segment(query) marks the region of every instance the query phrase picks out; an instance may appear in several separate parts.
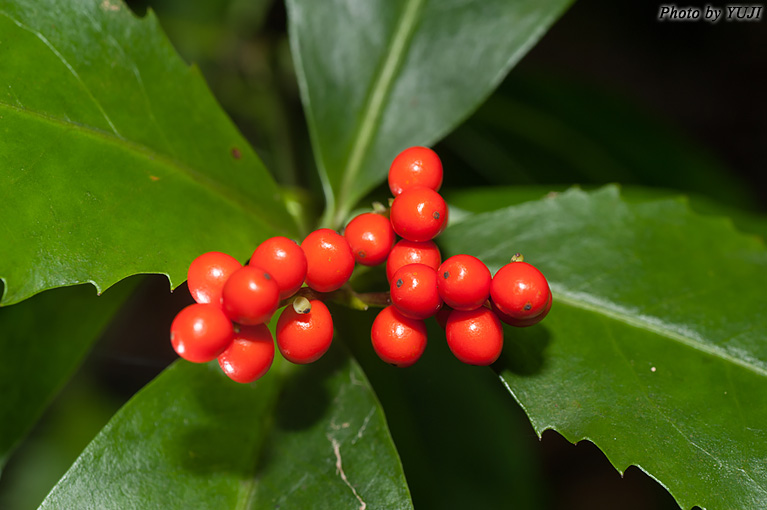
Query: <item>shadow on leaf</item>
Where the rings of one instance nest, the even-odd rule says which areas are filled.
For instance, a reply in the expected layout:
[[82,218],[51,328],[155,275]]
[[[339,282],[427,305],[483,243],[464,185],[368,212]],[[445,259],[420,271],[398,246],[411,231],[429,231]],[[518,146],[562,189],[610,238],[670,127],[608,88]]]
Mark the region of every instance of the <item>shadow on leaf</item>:
[[526,328],[517,328],[504,325],[504,348],[500,357],[492,366],[493,370],[500,374],[505,370],[521,376],[532,376],[542,372],[546,363],[545,351],[551,342],[551,333],[545,325],[541,324]]
[[294,371],[286,382],[279,399],[276,410],[277,427],[284,430],[302,430],[310,428],[325,416],[331,401],[331,397],[327,381],[348,364],[348,355],[345,350],[336,345],[337,339],[334,344],[328,352],[318,361],[300,367]]
[[[191,372],[187,376],[188,392],[179,395],[178,405],[191,411],[188,417],[190,424],[180,423],[178,431],[183,439],[169,443],[176,446],[175,450],[167,453],[175,456],[186,471],[202,474],[227,472],[240,473],[244,476],[251,472],[254,457],[261,445],[262,436],[268,433],[268,424],[265,418],[278,389],[274,382],[266,378],[251,384],[239,384],[228,379],[221,371],[215,361],[203,366],[184,367]],[[191,406],[185,399],[195,399]]]

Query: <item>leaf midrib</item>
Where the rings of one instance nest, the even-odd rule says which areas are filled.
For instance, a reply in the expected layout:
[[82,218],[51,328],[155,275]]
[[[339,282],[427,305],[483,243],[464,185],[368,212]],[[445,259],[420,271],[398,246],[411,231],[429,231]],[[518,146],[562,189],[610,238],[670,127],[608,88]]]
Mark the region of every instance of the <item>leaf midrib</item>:
[[615,304],[601,301],[589,294],[572,291],[552,283],[552,288],[555,301],[563,302],[569,306],[601,315],[634,327],[652,332],[695,350],[723,360],[746,369],[762,377],[767,377],[767,369],[732,355],[725,350],[716,346],[704,343],[697,338],[685,335],[671,328],[671,325],[662,322],[654,323],[620,309]]
[[400,67],[406,53],[418,20],[420,12],[425,0],[410,0],[405,6],[398,21],[394,32],[385,51],[386,57],[380,70],[373,81],[356,136],[351,148],[344,171],[338,200],[339,208],[334,219],[334,223],[339,223],[351,204],[346,203],[351,192],[355,181],[361,169],[364,158],[380,123],[385,101],[391,90]]
[[85,125],[66,121],[60,118],[52,116],[26,108],[21,108],[0,100],[0,109],[4,108],[33,118],[37,121],[46,123],[76,131],[85,136],[89,136],[127,152],[135,155],[151,163],[157,163],[176,170],[180,174],[187,176],[190,180],[222,197],[259,222],[268,225],[272,230],[283,231],[282,227],[266,220],[257,208],[253,206],[253,202],[240,194],[236,189],[208,177],[185,164],[165,154],[156,151],[147,146],[125,138],[119,138],[104,131]]

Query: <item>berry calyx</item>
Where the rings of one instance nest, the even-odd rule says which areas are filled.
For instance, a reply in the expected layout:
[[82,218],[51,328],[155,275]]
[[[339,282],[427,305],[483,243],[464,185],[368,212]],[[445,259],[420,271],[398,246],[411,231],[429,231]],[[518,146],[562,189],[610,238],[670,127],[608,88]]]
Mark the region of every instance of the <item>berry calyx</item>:
[[275,351],[273,338],[267,326],[262,324],[251,326],[240,326],[234,335],[233,341],[229,347],[218,356],[218,362],[223,372],[231,379],[239,383],[250,383],[260,378],[267,373],[273,362]]
[[186,307],[179,312],[171,324],[170,335],[171,344],[178,355],[186,360],[197,363],[204,363],[214,359],[223,352],[232,343],[234,332],[232,323],[219,306],[207,303],[197,303]]
[[344,231],[344,236],[348,242],[357,263],[368,266],[373,266],[384,262],[389,254],[396,239],[394,231],[388,218],[376,213],[363,213],[351,220]]
[[391,164],[388,176],[389,187],[395,198],[405,190],[417,186],[424,186],[436,191],[440,189],[443,178],[443,167],[440,159],[434,151],[426,147],[416,146],[404,150],[397,155]]
[[421,186],[417,186],[404,191],[394,199],[390,212],[390,219],[395,232],[402,237],[411,241],[422,242],[429,241],[441,233],[447,225],[448,210],[443,198],[434,190]]
[[308,286],[319,292],[330,292],[338,289],[348,281],[353,271],[355,260],[348,242],[343,236],[328,228],[323,228],[310,233],[301,244],[307,260],[307,269],[306,282]]
[[449,258],[441,264],[437,271],[438,275],[437,283],[440,297],[453,309],[467,311],[479,308],[486,302],[490,294],[492,277],[490,271],[482,261],[472,255],[460,254]]
[[490,295],[495,306],[504,314],[515,319],[526,319],[535,317],[542,313],[546,306],[551,293],[547,280],[539,270],[527,262],[511,262],[498,270],[492,280]]
[[381,311],[374,320],[371,331],[371,340],[373,348],[380,359],[387,363],[400,367],[412,366],[422,355],[426,347],[427,342],[426,327],[422,320],[408,318],[400,313],[394,306],[388,306]]
[[292,305],[293,309],[296,313],[301,315],[309,313],[311,310],[311,301],[307,298],[303,296],[298,296],[292,301]]
[[268,322],[278,305],[279,301],[279,287],[272,277],[261,268],[249,264],[234,272],[229,278],[223,288],[222,297],[223,310],[232,321],[246,325],[254,325]]
[[194,300],[198,303],[210,303],[220,307],[223,286],[231,274],[243,266],[239,261],[227,254],[213,251],[205,253],[194,259],[189,268],[187,276],[188,289]]
[[318,300],[310,300],[310,311],[303,313],[297,313],[293,306],[287,306],[281,314],[276,327],[276,336],[278,348],[286,360],[296,364],[305,364],[313,362],[320,358],[329,348],[332,342],[333,332],[333,323],[329,310],[323,302]]
[[257,247],[250,260],[249,264],[263,269],[273,278],[279,289],[279,298],[284,299],[293,295],[303,284],[307,270],[307,261],[304,252],[296,242],[286,237],[278,236],[266,240]]
[[493,311],[483,307],[475,310],[467,311],[455,310],[451,312],[447,322],[446,331],[447,343],[452,353],[461,361],[467,364],[482,366],[489,365],[496,361],[502,352],[503,344],[503,331],[500,321]]
[[404,316],[414,319],[425,319],[436,314],[443,305],[437,289],[437,272],[432,268],[423,264],[409,264],[401,268],[395,273],[390,282],[390,294],[392,303]]
[[386,268],[388,281],[391,281],[394,274],[398,269],[406,265],[419,263],[427,265],[436,270],[442,262],[441,254],[436,244],[432,241],[420,242],[416,242],[405,240],[400,240],[393,247],[387,259],[387,263]]

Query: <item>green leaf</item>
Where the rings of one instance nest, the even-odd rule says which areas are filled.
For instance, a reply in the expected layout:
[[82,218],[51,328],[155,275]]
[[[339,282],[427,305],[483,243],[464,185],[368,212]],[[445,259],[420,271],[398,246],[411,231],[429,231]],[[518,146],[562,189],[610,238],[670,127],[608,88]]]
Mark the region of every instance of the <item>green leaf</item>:
[[40,508],[197,508],[224,509],[228,508],[335,509],[381,508],[404,509],[412,508],[405,480],[379,404],[357,364],[340,349],[334,348],[321,360],[309,366],[295,367],[277,358],[270,374],[253,384],[241,385],[226,379],[217,364],[195,365],[179,360],[133,398],[98,435],[45,500]]
[[[441,192],[451,208],[450,220],[456,222],[469,217],[471,213],[486,212],[521,203],[541,199],[548,195],[560,193],[566,190],[569,186],[561,185],[528,185],[524,186],[499,186],[462,189],[446,189]],[[686,193],[684,199],[688,200],[691,209],[697,213],[712,216],[722,216],[730,218],[735,226],[743,232],[759,235],[763,240],[767,239],[767,216],[743,211],[742,209],[720,203],[705,196],[695,193]],[[629,202],[636,203],[645,201],[680,197],[678,191],[666,189],[624,185],[620,187],[622,197]],[[596,188],[592,186],[582,186],[587,190]]]
[[392,159],[406,147],[419,144],[430,145],[448,133],[484,100],[512,67],[570,4],[571,0],[522,1],[486,0],[469,2],[426,0],[379,0],[364,2],[289,0],[287,4],[292,49],[317,162],[324,183],[327,206],[324,223],[336,226],[341,224],[358,199],[384,179]]
[[764,289],[767,285],[767,249],[758,238],[737,233],[728,220],[696,216],[682,200],[661,200],[627,204],[614,186],[590,193],[575,189],[551,198],[477,215],[449,228],[440,239],[447,255],[464,251],[481,257],[494,272],[519,250],[550,279],[555,302],[545,322],[528,329],[507,329],[506,348],[496,367],[504,383],[527,412],[537,433],[553,428],[572,441],[593,440],[621,473],[633,463],[661,482],[684,508],[764,508],[767,504],[767,401],[767,316],[764,305]]
[[2,304],[14,303],[48,288],[91,281],[100,291],[128,275],[139,273],[166,273],[174,287],[183,281],[190,260],[205,250],[222,250],[244,260],[263,237],[294,230],[278,189],[259,160],[213,98],[197,70],[186,66],[163,35],[153,14],[139,20],[119,1],[0,0],[0,151],[0,218],[0,277],[5,283]]
[[4,359],[0,373],[0,443],[0,471],[15,447],[41,415],[54,396],[69,378],[83,359],[91,346],[136,285],[136,280],[132,279],[122,283],[98,298],[91,286],[79,286],[45,292],[26,302],[0,310],[0,348]]

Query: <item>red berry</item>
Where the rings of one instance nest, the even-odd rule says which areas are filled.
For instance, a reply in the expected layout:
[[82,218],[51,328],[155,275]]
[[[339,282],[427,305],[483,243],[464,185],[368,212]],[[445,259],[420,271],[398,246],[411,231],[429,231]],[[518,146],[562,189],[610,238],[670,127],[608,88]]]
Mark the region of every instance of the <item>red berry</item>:
[[491,298],[496,307],[504,314],[515,319],[526,319],[538,316],[545,308],[550,295],[550,290],[547,280],[539,270],[527,262],[512,262],[500,268],[493,278],[491,285]]
[[307,285],[318,292],[330,292],[339,288],[347,282],[354,270],[354,258],[349,244],[343,236],[328,228],[323,228],[310,233],[304,240],[301,245],[306,257],[308,265],[306,280]]
[[267,373],[274,359],[275,348],[271,333],[265,324],[250,326],[240,326],[239,331],[235,333],[233,342],[218,358],[219,365],[225,374],[231,379],[240,383],[250,383],[260,378]]
[[473,310],[482,306],[488,299],[490,292],[492,278],[489,270],[483,262],[474,256],[463,254],[451,257],[442,263],[438,269],[438,288],[440,297],[452,308],[458,310]]
[[261,268],[251,265],[243,267],[232,274],[224,286],[222,296],[223,310],[230,319],[240,324],[253,325],[268,322],[278,305],[279,301],[279,287],[271,276]]
[[233,327],[231,322],[219,306],[212,304],[193,304],[181,310],[174,319],[171,326],[171,342],[174,349],[180,357],[192,362],[201,363],[213,360],[231,344],[234,333]]
[[503,313],[497,307],[491,300],[493,310],[502,322],[517,327],[527,327],[535,325],[545,318],[551,308],[552,300],[551,293],[549,296],[547,303],[542,312],[535,316],[524,319],[517,319]]
[[237,260],[227,254],[219,252],[208,252],[197,257],[190,265],[187,277],[188,287],[192,296],[197,303],[211,303],[220,307],[222,289],[229,276],[242,266]]
[[405,265],[419,263],[427,265],[436,270],[439,266],[441,262],[441,255],[439,249],[435,243],[431,241],[423,242],[416,242],[405,240],[400,240],[392,249],[387,259],[387,278],[390,282],[397,270]]
[[293,363],[300,364],[305,364],[313,362],[320,358],[330,347],[333,335],[333,323],[329,310],[323,302],[318,300],[310,300],[311,310],[306,314],[298,314],[290,304],[286,307],[279,318],[276,329],[277,345],[284,358]]
[[436,314],[443,304],[437,289],[437,272],[432,268],[423,264],[411,264],[402,267],[394,275],[390,283],[390,294],[392,303],[404,316],[415,319],[425,319]]
[[415,146],[404,150],[394,159],[389,170],[388,179],[390,190],[395,197],[408,188],[416,186],[424,186],[436,191],[440,189],[443,177],[443,169],[441,161],[434,151],[425,147]]
[[496,361],[500,355],[503,347],[503,332],[501,324],[497,316],[490,310],[484,307],[475,310],[467,311],[454,310],[450,315],[447,323],[446,332],[447,342],[450,349],[459,360],[467,364],[484,366],[489,365]]
[[408,318],[403,315],[393,306],[388,306],[381,311],[374,320],[371,331],[371,339],[374,350],[383,361],[399,367],[411,366],[420,358],[426,348],[427,340],[425,323],[421,320]]
[[435,318],[442,329],[446,329],[448,319],[453,309],[446,305],[442,305],[444,306],[439,310],[435,316]]
[[307,270],[307,261],[304,252],[296,242],[286,237],[277,236],[266,240],[257,247],[250,260],[249,264],[261,268],[268,273],[278,285],[280,299],[284,299],[293,295],[303,284]]
[[356,262],[368,266],[377,265],[385,261],[391,250],[396,238],[394,231],[388,218],[376,213],[363,213],[351,220],[344,231],[344,235],[350,246]]
[[448,211],[446,204],[440,194],[429,188],[418,186],[406,190],[395,198],[390,209],[390,219],[395,232],[402,237],[409,240],[419,242],[429,241],[441,233],[447,225]]

